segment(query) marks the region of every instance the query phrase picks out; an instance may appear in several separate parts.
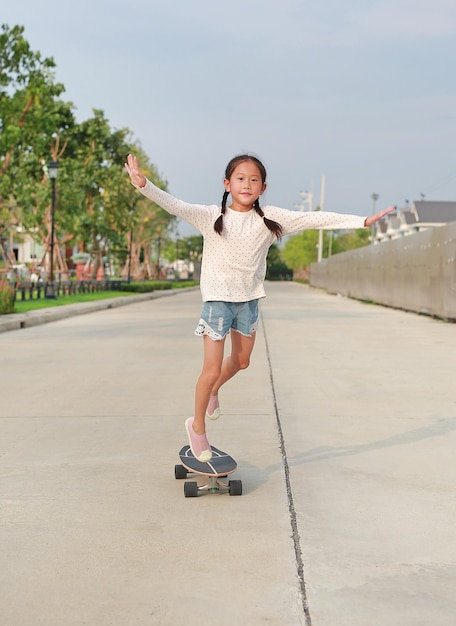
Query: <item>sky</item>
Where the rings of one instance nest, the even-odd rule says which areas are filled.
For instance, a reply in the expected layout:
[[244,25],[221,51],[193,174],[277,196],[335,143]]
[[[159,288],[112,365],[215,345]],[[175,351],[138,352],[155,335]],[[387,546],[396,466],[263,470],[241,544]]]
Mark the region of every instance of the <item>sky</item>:
[[268,188],[261,203],[296,209],[304,192],[312,192],[314,208],[320,204],[323,177],[325,210],[369,216],[375,207],[371,195],[378,194],[376,210],[417,200],[456,200],[456,73],[456,4],[455,0],[254,0],[175,0],[170,2],[151,0],[79,0],[76,4],[46,0],[23,0],[2,6],[0,23],[23,25],[31,48],[56,62],[56,79],[66,87],[62,98],[73,102],[78,122],[91,117],[94,108],[103,110],[113,129],[128,128],[159,171],[172,194],[191,203],[220,204],[225,166],[235,154],[249,152],[261,158],[268,171]]

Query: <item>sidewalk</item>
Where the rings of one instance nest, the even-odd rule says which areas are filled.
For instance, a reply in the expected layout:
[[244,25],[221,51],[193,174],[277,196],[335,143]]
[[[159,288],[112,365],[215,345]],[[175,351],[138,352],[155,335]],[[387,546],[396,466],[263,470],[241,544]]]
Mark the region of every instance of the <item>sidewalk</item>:
[[136,303],[167,296],[172,296],[184,291],[193,290],[197,288],[190,287],[179,290],[174,289],[170,290],[159,290],[147,293],[134,295],[122,296],[89,302],[79,303],[33,310],[22,314],[18,313],[6,315],[0,315],[0,333],[13,330],[17,330],[64,319],[78,315],[129,305]]
[[[192,411],[194,383],[201,364],[201,341],[193,335],[201,304],[196,290],[0,334],[0,542],[0,622],[6,626],[175,626],[182,624],[305,626],[449,626],[456,612],[455,478],[456,409],[453,369],[456,326],[413,315],[338,298],[291,283],[269,283],[251,367],[227,384],[221,396],[222,418],[208,425],[211,443],[234,454],[245,491],[241,498],[210,494],[187,500],[183,495],[183,482],[173,479],[178,449],[185,444],[184,420]],[[306,587],[300,582],[301,564]]]

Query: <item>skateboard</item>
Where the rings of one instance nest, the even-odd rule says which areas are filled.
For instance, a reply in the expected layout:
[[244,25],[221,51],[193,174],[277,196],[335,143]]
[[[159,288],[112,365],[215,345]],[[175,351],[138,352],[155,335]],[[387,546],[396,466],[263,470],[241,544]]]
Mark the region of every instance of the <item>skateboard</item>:
[[208,463],[203,463],[197,460],[192,453],[189,444],[180,449],[179,455],[182,465],[175,465],[175,479],[183,479],[187,478],[188,473],[205,476],[208,480],[206,484],[200,485],[195,481],[189,481],[184,483],[184,493],[185,497],[197,497],[200,492],[218,493],[227,492],[232,496],[238,495],[242,495],[242,480],[224,480],[237,469],[237,464],[235,460],[225,452],[211,446],[212,454],[212,458]]

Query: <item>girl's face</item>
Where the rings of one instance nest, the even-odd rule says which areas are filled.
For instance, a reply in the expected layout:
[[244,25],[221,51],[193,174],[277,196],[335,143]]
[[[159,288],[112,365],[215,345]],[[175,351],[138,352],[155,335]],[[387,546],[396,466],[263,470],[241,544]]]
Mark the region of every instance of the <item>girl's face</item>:
[[231,193],[232,199],[232,204],[230,208],[239,211],[247,211],[251,209],[254,203],[265,190],[266,186],[262,179],[260,171],[257,165],[250,161],[243,161],[236,166],[229,180],[225,178],[224,182],[225,190]]

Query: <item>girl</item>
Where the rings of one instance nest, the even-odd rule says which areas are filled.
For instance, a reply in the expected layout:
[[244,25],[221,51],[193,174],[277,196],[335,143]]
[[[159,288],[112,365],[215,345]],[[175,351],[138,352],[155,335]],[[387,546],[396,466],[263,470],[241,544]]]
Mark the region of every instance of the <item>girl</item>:
[[[389,208],[368,218],[321,211],[301,212],[269,206],[260,209],[259,199],[266,189],[266,169],[256,157],[246,154],[237,156],[230,161],[226,169],[221,207],[190,204],[175,198],[154,185],[140,171],[136,157],[129,154],[125,166],[134,186],[148,198],[170,213],[187,221],[203,235],[204,242],[200,284],[203,303],[202,315],[194,334],[204,337],[204,354],[202,370],[196,384],[194,416],[186,420],[185,424],[192,453],[200,462],[208,462],[212,456],[211,448],[206,436],[205,417],[216,420],[220,414],[218,391],[223,384],[241,370],[248,367],[258,324],[258,301],[265,296],[264,285],[266,270],[266,259],[269,247],[282,236],[306,229],[353,229],[370,226],[395,208]],[[226,336],[231,333],[231,354],[224,360],[224,347]],[[227,200],[231,193],[231,203],[227,207]]]

